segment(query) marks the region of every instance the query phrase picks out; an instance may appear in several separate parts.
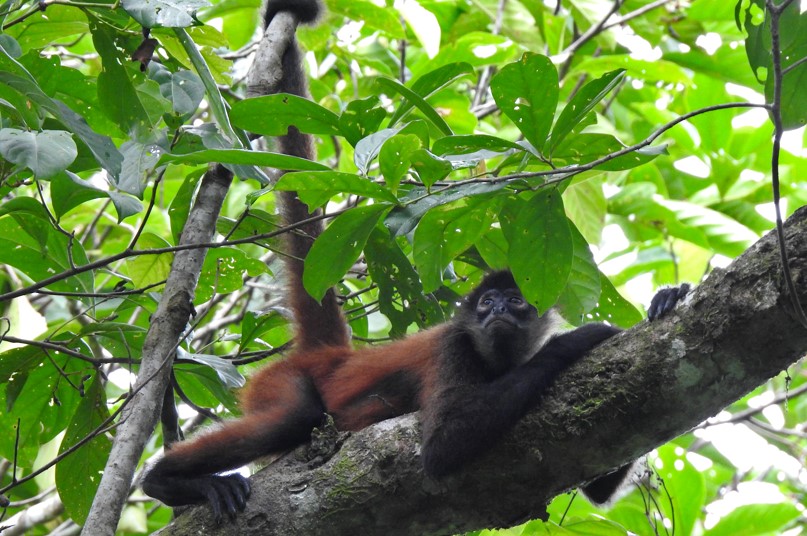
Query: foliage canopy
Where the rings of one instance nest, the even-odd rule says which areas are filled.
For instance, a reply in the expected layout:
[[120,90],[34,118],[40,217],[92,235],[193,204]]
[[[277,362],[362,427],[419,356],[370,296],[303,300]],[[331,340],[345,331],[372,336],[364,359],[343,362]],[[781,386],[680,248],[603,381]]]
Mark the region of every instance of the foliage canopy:
[[[177,351],[173,386],[193,428],[208,411],[238,413],[232,391],[257,362],[274,358],[291,340],[276,278],[284,230],[274,211],[274,190],[296,190],[309,208],[324,207],[333,218],[306,260],[304,285],[315,298],[337,284],[356,340],[371,341],[432,325],[450,316],[454,303],[490,268],[511,267],[527,298],[542,311],[557,305],[571,325],[597,319],[628,327],[643,317],[636,297],[653,286],[699,280],[771,228],[772,171],[787,213],[807,202],[807,168],[801,129],[807,122],[807,16],[796,2],[706,2],[574,0],[550,5],[532,0],[414,1],[327,0],[328,15],[316,26],[299,30],[311,79],[312,101],[281,94],[244,100],[243,74],[255,43],[258,1],[140,0],[77,2],[7,0],[0,11],[0,238],[2,334],[0,345],[0,490],[12,499],[12,515],[54,484],[65,510],[50,523],[84,523],[109,452],[114,418],[138,365],[144,339],[203,172],[209,162],[222,162],[237,175],[216,226],[220,240],[207,254],[193,303],[199,313]],[[676,534],[767,534],[800,524],[804,478],[791,464],[805,455],[803,434],[794,429],[807,419],[807,406],[796,397],[784,412],[775,404],[732,430],[776,452],[769,464],[743,464],[708,432],[680,438],[653,454],[660,490],[637,489],[596,519],[594,508],[578,498],[559,527],[568,497],[551,504],[552,521],[500,533],[661,533],[675,528]],[[318,163],[252,148],[246,132],[278,136],[292,124],[318,138]],[[145,533],[167,523],[169,510],[134,501],[124,510],[120,533]],[[792,394],[804,391],[800,366],[735,404],[732,413],[773,401],[789,385]],[[772,142],[775,122],[791,131],[792,150],[781,152]],[[273,185],[263,168],[294,170]],[[56,468],[29,479],[35,469],[57,459]],[[160,437],[143,454],[153,455]]]

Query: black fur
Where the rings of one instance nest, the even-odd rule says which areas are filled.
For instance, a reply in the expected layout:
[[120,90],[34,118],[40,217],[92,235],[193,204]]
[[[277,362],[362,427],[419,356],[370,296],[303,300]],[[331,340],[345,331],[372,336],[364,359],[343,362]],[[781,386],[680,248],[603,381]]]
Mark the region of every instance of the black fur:
[[264,14],[265,27],[268,27],[271,21],[278,12],[287,11],[293,14],[300,23],[313,23],[318,19],[321,11],[321,7],[318,0],[269,0],[266,7]]
[[424,439],[422,450],[424,469],[429,475],[438,477],[454,472],[490,448],[525,414],[537,404],[560,373],[585,355],[592,348],[621,330],[605,324],[589,324],[552,338],[528,362],[492,379],[488,377],[485,367],[479,367],[485,360],[475,350],[470,337],[459,327],[449,340],[441,357],[438,384],[443,386],[424,409]]
[[685,283],[680,286],[660,289],[651,301],[650,307],[648,309],[648,319],[652,321],[663,316],[673,309],[687,294],[690,290],[690,285]]

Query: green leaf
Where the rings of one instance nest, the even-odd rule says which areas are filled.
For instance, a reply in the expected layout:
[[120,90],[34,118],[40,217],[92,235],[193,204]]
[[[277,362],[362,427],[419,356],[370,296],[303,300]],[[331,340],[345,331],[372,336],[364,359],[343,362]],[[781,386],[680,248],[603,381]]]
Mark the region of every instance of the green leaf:
[[339,128],[339,117],[332,112],[308,99],[294,95],[282,94],[277,94],[243,100],[234,104],[230,114],[233,124],[250,132],[267,136],[281,136],[287,133],[289,126],[296,126],[301,132],[326,136],[338,136],[342,134]]
[[432,186],[436,182],[445,178],[452,172],[454,168],[451,161],[438,157],[426,149],[417,149],[410,155],[411,167],[417,174],[420,181],[428,187]]
[[[60,497],[70,518],[80,525],[85,522],[99,485],[106,461],[111,451],[112,442],[105,432],[97,435],[63,460],[56,467],[56,486]],[[103,423],[109,416],[103,384],[99,374],[94,379],[78,406],[68,426],[59,450],[61,454],[86,437]]]
[[205,94],[204,84],[197,74],[188,70],[180,70],[173,73],[160,64],[151,62],[149,68],[152,78],[159,83],[160,93],[171,102],[174,113],[182,115],[190,114],[196,111]]
[[178,363],[174,369],[177,381],[180,387],[192,402],[202,407],[214,408],[222,405],[230,411],[235,413],[239,411],[237,400],[232,390],[225,386],[217,370],[206,364]]
[[382,203],[354,208],[337,217],[316,240],[305,260],[303,279],[304,287],[314,299],[321,300],[328,289],[339,281],[355,262],[374,227],[380,218],[392,207],[387,204]]
[[[5,405],[0,406],[0,427],[10,433],[0,434],[0,456],[16,459],[21,467],[31,467],[38,452],[43,444],[53,439],[68,426],[76,412],[80,399],[76,385],[81,383],[81,378],[95,371],[84,361],[65,356],[58,352],[50,352],[50,359],[45,359],[44,364],[35,368],[28,373],[13,377],[10,383],[5,385]],[[88,347],[80,341],[74,341],[67,347],[88,356],[92,355]],[[74,336],[66,332],[55,338],[55,342],[66,341]],[[15,432],[19,418],[19,445],[15,445],[16,441]],[[66,381],[65,377],[71,378],[71,382]]]
[[685,87],[689,87],[692,83],[691,77],[684,69],[672,62],[661,60],[648,61],[635,59],[628,55],[613,54],[597,57],[589,56],[576,63],[566,79],[575,78],[582,75],[590,77],[599,77],[619,69],[624,69],[627,76],[638,80],[661,81],[681,84]]
[[[466,77],[473,76],[474,72],[473,67],[469,64],[465,62],[460,62],[444,65],[421,76],[411,84],[411,91],[425,100],[442,89],[448,86],[456,81]],[[406,116],[417,104],[411,100],[406,100],[397,109],[390,120],[390,126],[394,125]]]
[[[44,227],[38,223],[32,233],[37,235],[36,239],[30,237],[27,233],[20,233],[21,223],[10,218],[0,218],[0,263],[16,267],[36,282],[60,273],[66,272],[76,266],[87,264],[86,254],[78,241],[72,240],[55,230],[49,229],[43,247]],[[91,272],[86,272],[49,285],[48,289],[59,291],[92,293],[93,289],[93,276]],[[30,224],[35,225],[33,221],[25,221],[26,225]]]
[[78,153],[76,145],[69,132],[63,131],[46,130],[41,132],[28,132],[11,128],[2,128],[0,132],[0,155],[10,162],[24,166],[31,170],[37,178],[48,178],[61,171],[65,170],[75,159]]
[[445,321],[445,316],[435,297],[424,291],[417,273],[412,266],[396,240],[390,236],[389,230],[378,224],[370,235],[365,247],[368,270],[379,291],[379,309],[391,322],[390,336],[396,337],[405,335],[409,326],[414,323],[423,328]]
[[415,231],[413,257],[422,281],[424,292],[433,292],[441,286],[443,271],[454,258],[469,248],[490,230],[493,220],[493,216],[488,209],[492,200],[488,198],[476,198],[460,206],[446,205],[430,210],[420,221]]
[[508,254],[509,264],[518,285],[527,300],[536,306],[542,314],[554,306],[567,284],[572,267],[574,255],[572,236],[559,191],[541,191],[530,200],[511,202],[500,214],[500,221],[509,245]]
[[17,197],[4,202],[0,207],[0,216],[9,215],[14,219],[23,231],[35,239],[43,252],[47,251],[47,245],[48,237],[53,228],[45,208],[36,199],[28,197]]
[[722,517],[714,527],[704,532],[704,536],[753,536],[763,534],[781,534],[783,529],[787,529],[790,523],[800,517],[800,510],[792,503],[779,503],[777,504],[752,504],[739,506],[728,514]]
[[103,67],[97,78],[97,86],[99,103],[105,114],[125,132],[145,131],[151,126],[152,122],[148,112],[133,85],[132,78],[134,71],[129,71],[126,66],[130,64],[127,58],[123,56],[122,51],[115,46],[115,36],[107,25],[101,23],[96,19],[90,18],[90,28],[95,48],[100,55]]
[[607,203],[603,190],[602,181],[594,178],[570,184],[563,192],[564,205],[569,218],[580,232],[588,243],[598,246],[600,242],[607,212]]
[[177,347],[177,358],[180,359],[194,361],[209,367],[215,371],[221,381],[227,388],[232,389],[243,387],[246,381],[244,377],[232,363],[215,355],[193,353],[187,352],[183,347]]
[[[129,276],[136,288],[143,287],[162,282],[167,279],[173,259],[173,253],[161,253],[159,254],[147,254],[129,258],[126,261]],[[157,235],[146,232],[141,235],[137,244],[137,249],[148,250],[170,247],[169,243]],[[162,285],[153,290],[158,291],[162,289]]]
[[397,128],[391,128],[383,129],[368,136],[360,140],[355,144],[354,159],[354,163],[362,175],[368,175],[370,166],[372,162],[379,154],[387,140],[395,136],[401,130],[401,126]]
[[601,292],[600,273],[587,242],[580,232],[570,222],[569,227],[571,235],[573,250],[573,258],[567,285],[559,297],[557,304],[563,317],[576,326],[584,322],[583,315],[595,307],[599,300]]
[[378,106],[379,100],[377,96],[373,96],[366,99],[362,99],[351,101],[339,117],[339,127],[343,135],[352,146],[356,147],[358,142],[367,136],[377,131],[378,127],[386,116],[386,111],[382,108]]
[[[520,46],[504,35],[494,35],[487,31],[471,31],[448,43],[444,43],[437,56],[425,64],[425,68],[431,69],[435,66],[439,66],[454,63],[467,63],[475,67],[480,67],[488,65],[495,65],[515,59],[522,50]],[[479,50],[484,50],[486,54],[477,54]],[[488,24],[487,19],[484,24]]]
[[106,349],[114,356],[131,358],[133,360],[137,360],[141,356],[143,344],[147,333],[147,329],[143,327],[125,323],[117,322],[100,322],[83,326],[79,333],[81,337],[90,335],[95,337],[102,345]]
[[72,209],[92,200],[102,198],[108,197],[108,192],[101,189],[89,181],[85,181],[73,173],[67,172],[56,175],[51,181],[51,201],[55,215],[59,219]]
[[22,375],[26,374],[38,366],[45,358],[41,349],[34,346],[21,346],[0,353],[0,385],[8,383],[13,374]]
[[358,175],[331,171],[323,171],[321,172],[297,172],[284,174],[275,186],[275,190],[288,191],[296,191],[299,198],[312,209],[322,206],[335,195],[340,193],[357,195],[372,198],[397,204],[397,198],[384,187]]
[[526,53],[520,61],[505,66],[491,81],[491,91],[496,102],[501,109],[515,124],[528,140],[537,150],[541,151],[551,129],[559,94],[557,70],[546,56]]
[[474,183],[427,195],[425,189],[421,188],[412,189],[408,197],[415,200],[393,209],[386,221],[387,226],[395,236],[405,235],[412,231],[425,213],[435,207],[456,201],[471,196],[494,194],[504,188],[504,183]]
[[439,156],[473,153],[480,151],[488,151],[492,153],[504,153],[511,150],[523,151],[522,147],[516,143],[498,137],[487,135],[458,135],[454,136],[448,136],[435,140],[431,150]]
[[730,257],[734,257],[739,255],[758,239],[757,234],[735,220],[717,211],[691,203],[683,201],[659,200],[660,205],[672,211],[674,215],[674,221],[685,227],[696,229],[704,234],[708,242],[708,247],[716,252]]
[[125,142],[121,145],[120,150],[124,157],[121,172],[115,183],[119,190],[142,199],[148,180],[157,164],[162,150],[159,146],[151,144],[146,145],[131,140]]
[[168,214],[174,244],[178,244],[192,204],[199,181],[207,170],[200,170],[194,173],[188,173],[182,183],[168,208]]
[[264,313],[258,313],[247,310],[241,323],[241,337],[239,341],[239,351],[242,352],[256,345],[266,349],[267,344],[261,341],[256,343],[264,334],[281,327],[285,329],[289,324],[289,320],[275,310]]
[[170,163],[181,164],[206,164],[212,162],[219,162],[225,164],[234,164],[262,166],[285,170],[322,171],[330,170],[327,166],[302,158],[278,153],[236,149],[208,149],[185,154],[161,154],[158,166]]
[[75,113],[63,103],[47,96],[41,89],[32,75],[18,62],[11,57],[4,49],[0,48],[0,85],[5,84],[24,95],[29,99],[48,111],[70,131],[77,135],[88,147],[101,165],[113,176],[119,175],[122,158],[115,145],[109,137],[100,135],[89,127],[83,117]]
[[167,27],[177,27],[181,28],[199,24],[196,18],[196,10],[212,5],[206,0],[123,0],[121,4],[124,10],[141,25],[146,28]]
[[[582,165],[612,154],[626,147],[613,136],[609,134],[603,134],[585,133],[568,138],[556,148],[553,154],[553,163],[568,165]],[[595,169],[607,171],[619,171],[637,167],[651,161],[661,154],[666,154],[666,145],[660,145],[636,150],[609,160],[598,165]]]
[[381,147],[378,157],[380,170],[388,187],[392,192],[396,192],[401,180],[407,173],[411,165],[412,155],[422,147],[422,142],[415,134],[398,134],[387,140]]
[[625,70],[620,69],[606,74],[599,78],[588,83],[575,94],[561,113],[552,131],[550,147],[550,154],[565,138],[605,96],[613,90],[624,78]]
[[431,105],[426,102],[423,98],[412,90],[401,84],[397,81],[387,78],[380,77],[376,79],[376,84],[383,90],[399,94],[408,100],[407,105],[414,105],[426,118],[430,122],[444,135],[452,135],[453,133],[451,129],[448,125]]
[[202,269],[196,289],[195,303],[203,303],[210,299],[214,294],[226,294],[242,289],[245,276],[255,277],[268,271],[266,265],[263,261],[249,257],[241,250],[233,248],[217,248],[208,250]]

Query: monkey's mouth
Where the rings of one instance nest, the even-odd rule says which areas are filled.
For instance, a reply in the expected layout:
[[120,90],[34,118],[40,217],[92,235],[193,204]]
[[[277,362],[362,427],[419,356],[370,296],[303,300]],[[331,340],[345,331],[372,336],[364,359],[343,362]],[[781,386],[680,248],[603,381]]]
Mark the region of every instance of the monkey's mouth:
[[516,323],[512,319],[505,317],[501,316],[497,316],[490,319],[486,322],[484,327],[487,329],[512,329],[517,327]]

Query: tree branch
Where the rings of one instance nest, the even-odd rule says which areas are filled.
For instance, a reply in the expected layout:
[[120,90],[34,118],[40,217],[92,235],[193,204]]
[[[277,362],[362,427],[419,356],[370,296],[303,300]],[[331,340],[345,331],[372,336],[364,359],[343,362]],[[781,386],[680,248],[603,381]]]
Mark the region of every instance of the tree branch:
[[[203,247],[176,253],[161,301],[154,315],[144,343],[139,374],[128,405],[124,410],[102,478],[82,533],[88,535],[114,534],[122,509],[129,494],[135,470],[146,442],[151,435],[158,421],[163,395],[170,379],[171,365],[176,347],[182,339],[193,309],[192,301],[206,251]],[[221,165],[212,165],[202,180],[196,199],[180,238],[180,244],[194,244],[210,242],[215,231],[215,224],[233,175]]]
[[[334,536],[360,534],[408,535],[451,534],[487,527],[512,525],[529,518],[545,517],[545,504],[556,495],[639,456],[689,430],[801,358],[807,350],[807,333],[795,318],[782,280],[775,232],[767,235],[724,270],[716,270],[679,308],[659,322],[641,324],[605,343],[563,376],[542,405],[526,417],[493,451],[455,476],[437,481],[424,477],[419,460],[419,426],[416,414],[382,422],[350,436],[336,455],[319,467],[310,468],[302,448],[253,476],[253,494],[245,511],[232,522],[217,528],[206,506],[195,507],[158,533],[162,536],[199,534],[240,535],[330,534]],[[791,253],[791,267],[800,299],[807,300],[807,207],[799,209],[785,224],[786,247]]]

